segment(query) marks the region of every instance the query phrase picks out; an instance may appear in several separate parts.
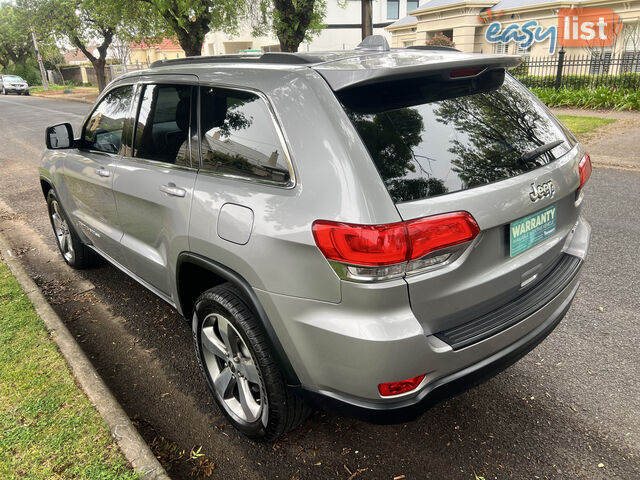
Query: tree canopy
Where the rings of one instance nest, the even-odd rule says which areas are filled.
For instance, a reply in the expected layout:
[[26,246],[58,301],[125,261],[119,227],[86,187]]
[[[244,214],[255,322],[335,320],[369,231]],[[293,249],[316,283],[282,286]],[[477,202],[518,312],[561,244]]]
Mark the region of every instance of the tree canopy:
[[281,50],[285,52],[296,52],[303,41],[308,41],[320,32],[325,26],[323,22],[326,12],[326,0],[272,0],[273,7],[272,14],[273,30],[279,40]]
[[187,56],[197,56],[201,54],[205,36],[210,30],[219,30],[230,32],[237,30],[239,21],[245,13],[246,1],[240,0],[139,0],[142,4],[150,5],[158,15],[164,19],[166,25],[177,38],[180,45],[185,52]]
[[37,30],[42,37],[52,36],[57,40],[73,45],[86,56],[95,68],[99,90],[102,90],[106,84],[104,69],[108,51],[116,37],[122,40],[130,41],[159,36],[164,32],[164,25],[160,18],[146,4],[124,0],[19,0],[18,6],[33,13]]

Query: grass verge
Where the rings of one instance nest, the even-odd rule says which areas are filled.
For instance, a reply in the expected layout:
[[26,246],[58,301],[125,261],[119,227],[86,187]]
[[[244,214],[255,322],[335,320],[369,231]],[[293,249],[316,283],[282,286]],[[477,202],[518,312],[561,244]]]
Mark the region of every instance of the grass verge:
[[69,90],[73,93],[97,93],[99,92],[97,87],[90,86],[86,86],[58,85],[49,84],[49,89],[46,93],[42,86],[30,88],[30,93],[51,94],[59,94]]
[[604,126],[612,123],[616,121],[616,119],[582,116],[564,115],[558,115],[558,118],[576,135],[580,135],[592,132]]
[[0,261],[0,479],[36,478],[40,479],[79,478],[88,480],[119,479],[130,480],[137,479],[138,475],[130,469],[102,419],[75,382],[69,368],[46,331],[43,323],[36,314],[30,301],[5,264]]
[[[49,86],[49,90],[52,91],[58,91],[58,90],[62,91],[66,89],[70,89],[73,87],[67,87],[63,85],[56,85],[50,84]],[[35,93],[40,93],[44,92],[44,88],[41,86],[36,87],[30,88],[30,92]]]

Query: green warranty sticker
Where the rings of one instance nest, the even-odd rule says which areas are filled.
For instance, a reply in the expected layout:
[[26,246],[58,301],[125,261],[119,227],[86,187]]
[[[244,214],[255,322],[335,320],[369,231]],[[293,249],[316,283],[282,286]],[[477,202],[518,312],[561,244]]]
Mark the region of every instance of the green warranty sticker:
[[523,252],[553,235],[556,230],[556,205],[552,205],[540,211],[528,216],[512,222],[510,226],[510,253],[511,257],[515,256]]

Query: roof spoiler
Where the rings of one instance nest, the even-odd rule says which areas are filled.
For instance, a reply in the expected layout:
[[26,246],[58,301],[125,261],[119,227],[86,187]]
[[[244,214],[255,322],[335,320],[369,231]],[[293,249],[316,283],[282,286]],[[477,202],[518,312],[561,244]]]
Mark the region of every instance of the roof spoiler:
[[520,56],[510,55],[466,54],[453,51],[443,52],[410,52],[406,51],[387,53],[380,55],[354,57],[321,64],[312,67],[322,75],[335,92],[356,87],[388,83],[400,80],[408,80],[423,77],[430,77],[439,81],[457,81],[478,77],[491,70],[504,69],[518,66],[522,60]]

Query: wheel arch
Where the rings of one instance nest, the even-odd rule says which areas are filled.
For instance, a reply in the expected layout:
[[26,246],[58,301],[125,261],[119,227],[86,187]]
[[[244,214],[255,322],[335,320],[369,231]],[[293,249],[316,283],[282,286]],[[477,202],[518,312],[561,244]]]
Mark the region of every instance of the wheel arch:
[[51,182],[46,178],[41,176],[40,178],[40,182],[43,194],[45,199],[47,199],[47,198],[49,191],[53,189],[55,193],[55,190]]
[[233,270],[215,261],[191,252],[182,252],[178,257],[176,271],[176,275],[178,299],[178,305],[182,313],[189,322],[191,319],[196,299],[201,293],[217,285],[228,282],[235,286],[248,306],[256,316],[263,331],[268,339],[276,360],[286,382],[289,386],[299,386],[300,382],[268,317],[257,296],[247,281],[239,274]]

